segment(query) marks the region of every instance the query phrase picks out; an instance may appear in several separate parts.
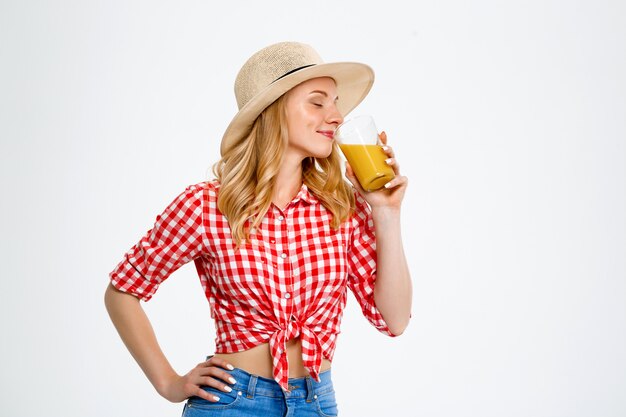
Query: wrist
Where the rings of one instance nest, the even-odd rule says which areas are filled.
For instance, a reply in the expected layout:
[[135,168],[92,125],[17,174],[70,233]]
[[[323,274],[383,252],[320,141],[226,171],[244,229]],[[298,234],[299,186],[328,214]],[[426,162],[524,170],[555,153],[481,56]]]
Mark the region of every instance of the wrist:
[[376,222],[382,221],[387,222],[399,222],[400,220],[401,212],[400,207],[381,206],[377,206],[371,208],[373,220]]
[[168,399],[171,391],[171,387],[175,384],[175,382],[182,377],[173,371],[165,375],[159,377],[153,381],[153,385],[157,392],[164,398]]

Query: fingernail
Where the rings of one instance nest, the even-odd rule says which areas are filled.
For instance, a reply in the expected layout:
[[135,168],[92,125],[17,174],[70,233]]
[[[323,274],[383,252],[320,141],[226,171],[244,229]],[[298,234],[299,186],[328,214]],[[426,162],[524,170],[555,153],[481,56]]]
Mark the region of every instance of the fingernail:
[[229,370],[234,370],[234,369],[233,365],[229,364],[226,365]]
[[228,379],[230,383],[235,384],[237,382],[233,377],[229,377]]
[[226,385],[225,387],[224,385],[224,389],[228,392],[232,392],[232,388]]
[[393,159],[394,158],[389,158],[385,160],[386,163],[390,165],[392,163]]
[[214,395],[213,397],[215,401],[219,401],[220,399],[220,397]]
[[390,188],[391,186],[391,182],[389,182],[385,184],[384,187],[386,188]]
[[385,152],[386,151],[390,148],[388,146],[384,145],[383,144],[382,148]]

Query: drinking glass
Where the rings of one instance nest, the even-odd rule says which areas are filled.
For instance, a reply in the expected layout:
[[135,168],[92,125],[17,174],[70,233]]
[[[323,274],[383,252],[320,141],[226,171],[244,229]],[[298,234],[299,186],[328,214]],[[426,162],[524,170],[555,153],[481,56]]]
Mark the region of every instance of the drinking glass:
[[360,184],[365,191],[373,191],[381,188],[388,182],[396,176],[393,170],[385,161],[388,157],[384,152],[380,143],[377,130],[372,116],[358,116],[346,121],[337,128],[334,137],[338,144],[342,152],[352,168]]

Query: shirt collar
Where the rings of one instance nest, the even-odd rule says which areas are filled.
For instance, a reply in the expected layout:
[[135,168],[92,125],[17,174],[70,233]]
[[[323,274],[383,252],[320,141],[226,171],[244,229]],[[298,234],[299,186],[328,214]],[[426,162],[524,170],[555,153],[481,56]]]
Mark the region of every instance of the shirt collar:
[[[303,183],[298,193],[291,202],[296,203],[301,200],[309,204],[315,204],[319,203],[319,199],[311,192],[309,190],[307,186]],[[216,189],[220,189],[220,184],[217,180],[215,185]]]
[[319,201],[315,195],[309,191],[308,187],[303,183],[300,190],[293,200],[293,203],[295,203],[300,200],[301,200],[309,204],[317,204]]

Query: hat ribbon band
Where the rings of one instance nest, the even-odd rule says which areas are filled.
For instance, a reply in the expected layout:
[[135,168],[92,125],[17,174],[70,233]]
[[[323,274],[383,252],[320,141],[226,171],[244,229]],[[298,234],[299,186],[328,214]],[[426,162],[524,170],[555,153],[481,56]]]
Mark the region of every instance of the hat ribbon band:
[[276,79],[271,83],[273,83],[295,72],[315,65],[317,64],[310,64],[308,65],[302,66],[289,71]]

